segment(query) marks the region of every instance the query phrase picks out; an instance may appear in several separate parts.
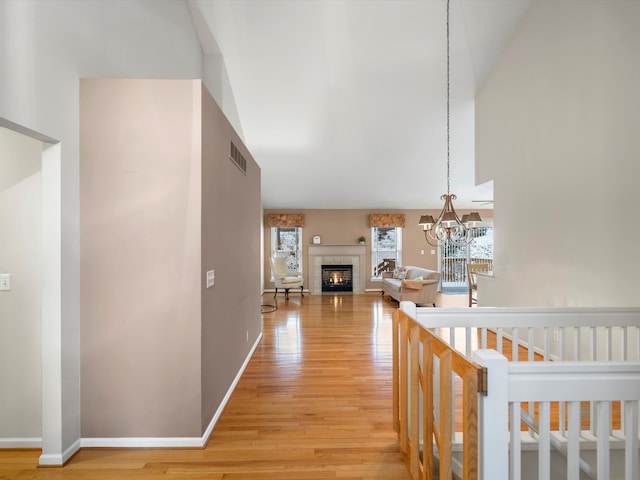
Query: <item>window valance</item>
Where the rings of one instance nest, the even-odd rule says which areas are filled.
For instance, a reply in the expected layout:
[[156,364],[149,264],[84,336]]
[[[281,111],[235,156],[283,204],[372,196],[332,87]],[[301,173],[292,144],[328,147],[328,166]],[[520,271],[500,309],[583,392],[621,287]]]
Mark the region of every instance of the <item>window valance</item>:
[[268,214],[266,217],[266,223],[268,227],[304,227],[304,214],[292,214]]
[[406,218],[405,214],[396,213],[394,214],[369,214],[369,227],[405,227],[406,222]]

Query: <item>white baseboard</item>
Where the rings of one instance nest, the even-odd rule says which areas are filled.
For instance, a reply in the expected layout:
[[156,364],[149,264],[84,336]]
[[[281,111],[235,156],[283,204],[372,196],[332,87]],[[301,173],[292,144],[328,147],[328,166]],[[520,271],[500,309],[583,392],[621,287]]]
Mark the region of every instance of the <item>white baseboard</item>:
[[126,448],[201,448],[205,446],[211,434],[248,364],[263,337],[262,331],[254,343],[226,394],[211,420],[204,433],[201,437],[130,437],[108,438],[81,438],[81,447]]
[[78,439],[61,454],[42,454],[39,458],[38,464],[41,466],[63,466],[74,454],[80,450],[81,446],[81,441],[82,440]]
[[0,449],[22,449],[41,448],[42,444],[42,438],[34,437],[32,438],[0,438]]
[[81,444],[82,448],[98,447],[103,448],[197,448],[203,446],[201,437],[125,437],[103,438],[95,437],[93,438],[81,438]]
[[[38,463],[39,465],[54,466],[61,466],[71,458],[80,448],[80,439],[78,439],[61,454],[41,454]],[[42,449],[42,438],[0,438],[0,449]]]
[[263,337],[263,333],[261,331],[253,345],[239,371],[218,408],[212,418],[202,437],[202,446],[204,447],[208,441],[209,437],[223,412],[231,396],[237,385],[254,353]]

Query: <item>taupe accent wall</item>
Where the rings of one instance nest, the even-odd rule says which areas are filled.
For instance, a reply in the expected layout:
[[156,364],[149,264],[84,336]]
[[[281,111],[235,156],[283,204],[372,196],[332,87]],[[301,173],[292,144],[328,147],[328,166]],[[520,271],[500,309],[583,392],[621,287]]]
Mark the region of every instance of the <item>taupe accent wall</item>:
[[[320,235],[322,244],[332,245],[339,244],[347,245],[357,244],[359,236],[365,236],[367,245],[366,267],[367,271],[365,288],[370,290],[381,289],[380,281],[371,281],[371,257],[370,253],[371,231],[369,224],[369,215],[373,213],[404,213],[406,217],[406,226],[403,230],[402,236],[403,240],[402,244],[403,266],[414,265],[437,270],[437,250],[426,243],[422,229],[418,224],[421,215],[430,214],[436,217],[440,214],[440,210],[366,209],[343,209],[339,210],[305,209],[271,209],[263,211],[265,215],[272,213],[303,213],[305,217],[305,225],[303,229],[303,275],[305,279],[304,286],[306,290],[309,286],[308,273],[308,246],[313,243],[313,236]],[[271,253],[271,231],[269,226],[264,225],[264,290],[274,289],[274,283],[270,280],[271,272],[269,261]],[[492,217],[492,210],[479,210],[483,219]],[[456,212],[461,216],[469,211],[462,209]],[[436,254],[431,254],[431,250],[436,250]]]
[[[207,426],[262,330],[260,311],[261,209],[260,169],[208,91],[202,86],[202,241],[202,279],[207,270],[215,269],[215,287],[203,290],[202,298],[201,350],[202,354],[202,431]],[[229,158],[229,140],[241,151],[247,162],[246,175]]]
[[[135,80],[87,79],[81,80],[81,333],[82,437],[200,437],[230,386],[250,348],[244,333],[249,330],[254,341],[260,330],[259,291],[259,248],[250,249],[251,240],[239,239],[252,228],[243,224],[252,222],[257,237],[260,229],[259,170],[252,160],[251,178],[232,179],[230,173],[240,173],[228,159],[228,140],[234,133],[199,80]],[[204,286],[204,271],[216,269],[216,286],[207,290]],[[220,185],[233,184],[235,196],[221,202]],[[232,221],[217,223],[216,219],[240,218],[241,227]],[[233,281],[224,275],[234,266]]]

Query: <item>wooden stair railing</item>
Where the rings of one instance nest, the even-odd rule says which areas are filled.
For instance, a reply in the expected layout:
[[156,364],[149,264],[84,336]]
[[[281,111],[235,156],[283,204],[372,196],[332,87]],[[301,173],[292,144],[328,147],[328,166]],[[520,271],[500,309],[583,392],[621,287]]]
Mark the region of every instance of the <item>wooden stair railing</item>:
[[[476,480],[478,476],[478,393],[482,389],[483,369],[469,360],[416,322],[399,309],[393,316],[393,423],[407,467],[413,480],[429,480],[433,478],[434,455],[434,440],[439,460],[439,478],[446,479],[452,478],[453,468],[453,445],[455,418],[453,393],[454,389],[453,373],[460,378],[462,385],[462,436],[463,440],[462,471],[462,480]],[[434,385],[435,358],[439,359],[439,385]],[[422,455],[420,455],[420,436],[422,432]],[[435,407],[439,414],[436,423]]]
[[395,259],[385,259],[377,265],[375,266],[374,270],[374,274],[375,276],[379,276],[384,272],[388,271],[392,271],[395,269],[395,265],[396,265]]

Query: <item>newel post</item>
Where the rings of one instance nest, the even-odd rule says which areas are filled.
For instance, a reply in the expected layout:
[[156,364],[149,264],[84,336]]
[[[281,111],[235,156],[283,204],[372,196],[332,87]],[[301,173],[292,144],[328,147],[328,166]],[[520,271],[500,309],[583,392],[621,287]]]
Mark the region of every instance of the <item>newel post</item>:
[[410,317],[415,320],[417,320],[417,308],[416,304],[410,301],[401,301],[399,305],[400,310],[402,311]]
[[478,439],[479,447],[478,476],[480,480],[508,480],[509,462],[508,390],[508,359],[495,350],[481,349],[473,353],[473,361],[487,369],[487,395],[479,395],[479,426]]

